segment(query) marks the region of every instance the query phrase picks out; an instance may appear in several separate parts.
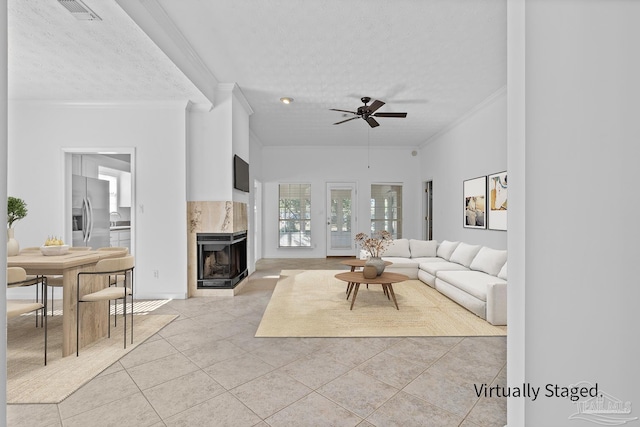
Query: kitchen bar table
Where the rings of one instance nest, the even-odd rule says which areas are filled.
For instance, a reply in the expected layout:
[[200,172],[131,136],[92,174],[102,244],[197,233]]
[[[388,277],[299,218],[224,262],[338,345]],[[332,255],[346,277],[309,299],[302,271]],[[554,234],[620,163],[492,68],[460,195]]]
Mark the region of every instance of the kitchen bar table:
[[[71,251],[63,255],[51,256],[44,256],[40,252],[30,251],[24,251],[19,254],[7,258],[7,267],[23,267],[29,275],[63,275],[63,328],[62,357],[75,353],[76,347],[76,320],[77,274],[82,271],[93,271],[97,262],[101,259],[118,257],[127,255],[125,251]],[[108,313],[109,308],[108,301],[83,306],[81,319],[83,326],[80,337],[80,347],[83,347],[107,335],[109,318]],[[102,282],[101,279],[84,277],[83,280],[91,281],[89,292],[94,292],[106,286],[106,282]]]

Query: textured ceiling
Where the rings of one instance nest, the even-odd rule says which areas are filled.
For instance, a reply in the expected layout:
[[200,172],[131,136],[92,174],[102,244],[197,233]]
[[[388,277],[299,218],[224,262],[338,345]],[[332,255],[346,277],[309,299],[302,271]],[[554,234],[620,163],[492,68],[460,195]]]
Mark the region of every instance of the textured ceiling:
[[[250,121],[252,129],[264,145],[337,145],[418,146],[442,130],[506,85],[506,0],[331,0],[308,2],[296,0],[130,0],[139,3],[152,2],[161,6],[203,62],[218,81],[238,84],[254,111]],[[104,21],[78,22],[54,0],[9,0],[9,34],[10,96],[15,98],[112,100],[119,99],[191,99],[199,103],[202,97],[177,69],[112,0],[84,0]],[[361,119],[335,126],[331,124],[346,118],[329,108],[356,110],[363,95],[386,102],[379,112],[395,111],[408,112],[407,119],[379,118],[380,126],[372,129]],[[287,106],[278,101],[283,95],[294,98],[294,103]]]
[[206,102],[205,98],[196,88],[115,2],[110,0],[86,1],[86,3],[103,21],[79,21],[55,0],[8,0],[8,50],[9,98],[14,99],[83,102],[121,102],[161,100],[165,101],[193,99],[198,102]]

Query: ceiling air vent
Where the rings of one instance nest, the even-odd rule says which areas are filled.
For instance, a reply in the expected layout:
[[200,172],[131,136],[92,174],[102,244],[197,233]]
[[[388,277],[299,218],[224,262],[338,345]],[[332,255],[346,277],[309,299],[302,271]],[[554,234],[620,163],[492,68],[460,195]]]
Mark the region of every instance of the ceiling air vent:
[[103,20],[80,0],[58,0],[58,2],[68,10],[76,19],[81,20]]

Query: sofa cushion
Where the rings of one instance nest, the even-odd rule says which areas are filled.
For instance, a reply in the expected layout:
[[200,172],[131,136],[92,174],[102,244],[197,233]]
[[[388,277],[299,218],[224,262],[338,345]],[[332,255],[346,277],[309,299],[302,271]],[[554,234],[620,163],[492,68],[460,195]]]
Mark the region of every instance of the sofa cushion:
[[467,271],[444,271],[438,272],[437,278],[483,301],[486,301],[487,293],[487,288],[490,283],[506,283],[505,281],[494,276],[478,271],[469,270]]
[[507,259],[507,250],[497,250],[486,247],[482,247],[469,266],[471,270],[481,271],[494,276],[497,276]]
[[444,259],[433,256],[435,257],[425,257],[415,258],[411,258],[412,261],[415,261],[419,263],[420,264],[424,263],[439,262],[443,262],[443,260]]
[[469,267],[472,261],[477,254],[481,248],[481,245],[472,245],[462,242],[456,247],[448,261],[453,262]]
[[460,242],[455,242],[444,240],[438,245],[437,252],[437,256],[445,260],[449,261],[452,254]]
[[447,271],[451,270],[458,271],[462,270],[465,271],[469,269],[459,264],[451,262],[445,261],[441,261],[439,262],[429,262],[421,263],[419,266],[420,269],[427,272],[433,276],[437,275],[439,271]]
[[437,253],[437,249],[438,243],[436,240],[422,240],[410,239],[409,241],[411,256],[411,258],[430,257],[436,257]]
[[507,262],[505,262],[505,263],[499,272],[497,276],[502,279],[505,280],[507,280]]
[[389,257],[398,257],[411,258],[411,253],[409,247],[409,239],[397,239],[393,240],[383,253],[384,256]]
[[[384,256],[381,258],[385,261],[388,261],[392,263],[391,266],[398,268],[412,268],[417,269],[419,266],[419,261],[408,258],[400,257],[392,257]],[[388,266],[384,268],[391,267]]]

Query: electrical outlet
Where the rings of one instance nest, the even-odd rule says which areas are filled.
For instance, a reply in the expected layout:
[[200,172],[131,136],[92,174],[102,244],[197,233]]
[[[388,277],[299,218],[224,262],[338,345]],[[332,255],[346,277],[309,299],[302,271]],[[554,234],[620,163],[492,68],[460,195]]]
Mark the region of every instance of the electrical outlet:
[[153,277],[155,278],[159,278],[159,271],[157,270],[153,270]]

